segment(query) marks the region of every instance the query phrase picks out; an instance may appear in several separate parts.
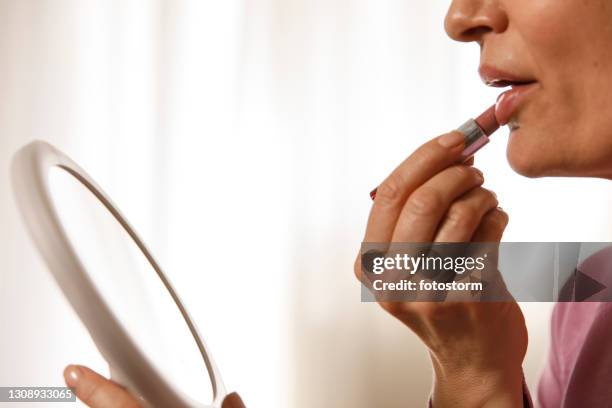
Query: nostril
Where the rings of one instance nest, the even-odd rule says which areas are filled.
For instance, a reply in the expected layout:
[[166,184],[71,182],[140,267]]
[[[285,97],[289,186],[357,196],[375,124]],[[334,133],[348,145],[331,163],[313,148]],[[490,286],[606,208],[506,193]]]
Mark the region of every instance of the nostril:
[[449,37],[457,41],[464,42],[477,42],[482,43],[484,37],[492,33],[502,34],[507,28],[509,23],[509,18],[507,14],[501,6],[498,1],[453,0],[447,12],[445,20],[445,28]]
[[485,26],[477,26],[466,30],[462,33],[462,37],[463,37],[465,41],[475,41],[480,39],[486,34],[492,31],[493,30],[489,27]]

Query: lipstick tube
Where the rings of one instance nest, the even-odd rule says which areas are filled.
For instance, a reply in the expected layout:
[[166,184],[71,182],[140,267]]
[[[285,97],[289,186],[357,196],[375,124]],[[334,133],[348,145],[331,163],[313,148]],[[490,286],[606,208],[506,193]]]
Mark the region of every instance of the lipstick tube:
[[457,130],[465,135],[465,147],[461,156],[461,162],[465,162],[475,155],[474,154],[490,142],[489,136],[493,134],[500,126],[495,115],[495,106],[492,106],[476,119],[470,119],[460,126]]

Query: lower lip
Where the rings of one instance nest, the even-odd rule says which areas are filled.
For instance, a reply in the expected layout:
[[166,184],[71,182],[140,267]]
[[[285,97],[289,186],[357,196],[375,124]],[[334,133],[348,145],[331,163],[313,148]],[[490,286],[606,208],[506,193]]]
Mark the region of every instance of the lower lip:
[[495,115],[500,125],[504,126],[510,121],[524,102],[527,97],[538,88],[539,84],[537,83],[531,83],[533,84],[513,86],[512,89],[503,93],[498,97],[495,110]]

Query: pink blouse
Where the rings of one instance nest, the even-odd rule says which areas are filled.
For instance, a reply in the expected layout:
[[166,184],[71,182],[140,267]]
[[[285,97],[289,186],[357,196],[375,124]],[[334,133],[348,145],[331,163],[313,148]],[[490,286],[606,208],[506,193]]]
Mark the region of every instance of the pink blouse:
[[612,407],[612,302],[612,252],[612,248],[607,248],[586,259],[578,268],[585,275],[607,287],[580,303],[557,303],[553,311],[550,349],[547,362],[537,389],[537,406],[543,408]]
[[537,390],[538,407],[547,408],[594,407],[612,407],[612,314],[612,303],[560,303],[555,306],[552,319],[551,345],[548,360]]

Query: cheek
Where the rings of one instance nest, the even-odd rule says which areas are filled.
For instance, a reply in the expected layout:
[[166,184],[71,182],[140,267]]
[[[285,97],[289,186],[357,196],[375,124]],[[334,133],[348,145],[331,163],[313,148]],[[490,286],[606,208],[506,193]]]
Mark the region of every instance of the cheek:
[[589,172],[594,166],[601,166],[603,154],[609,158],[612,151],[612,116],[602,112],[612,112],[612,49],[612,11],[602,9],[599,1],[586,2],[550,0],[534,1],[521,0],[523,7],[516,8],[515,25],[526,45],[527,58],[532,61],[536,76],[542,84],[542,90],[523,111],[520,120],[523,127],[511,137],[508,147],[508,158],[513,168],[521,174],[531,177],[550,175],[575,175]]
[[570,18],[572,12],[578,12],[577,7],[571,5],[579,2],[574,1],[543,0],[534,2],[527,6],[516,16],[517,29],[520,33],[529,59],[533,64],[533,68],[536,76],[542,84],[545,93],[552,103],[562,101],[570,109],[575,109],[573,105],[577,95],[574,85],[583,74],[585,64],[584,41],[576,32],[575,21],[579,18]]

